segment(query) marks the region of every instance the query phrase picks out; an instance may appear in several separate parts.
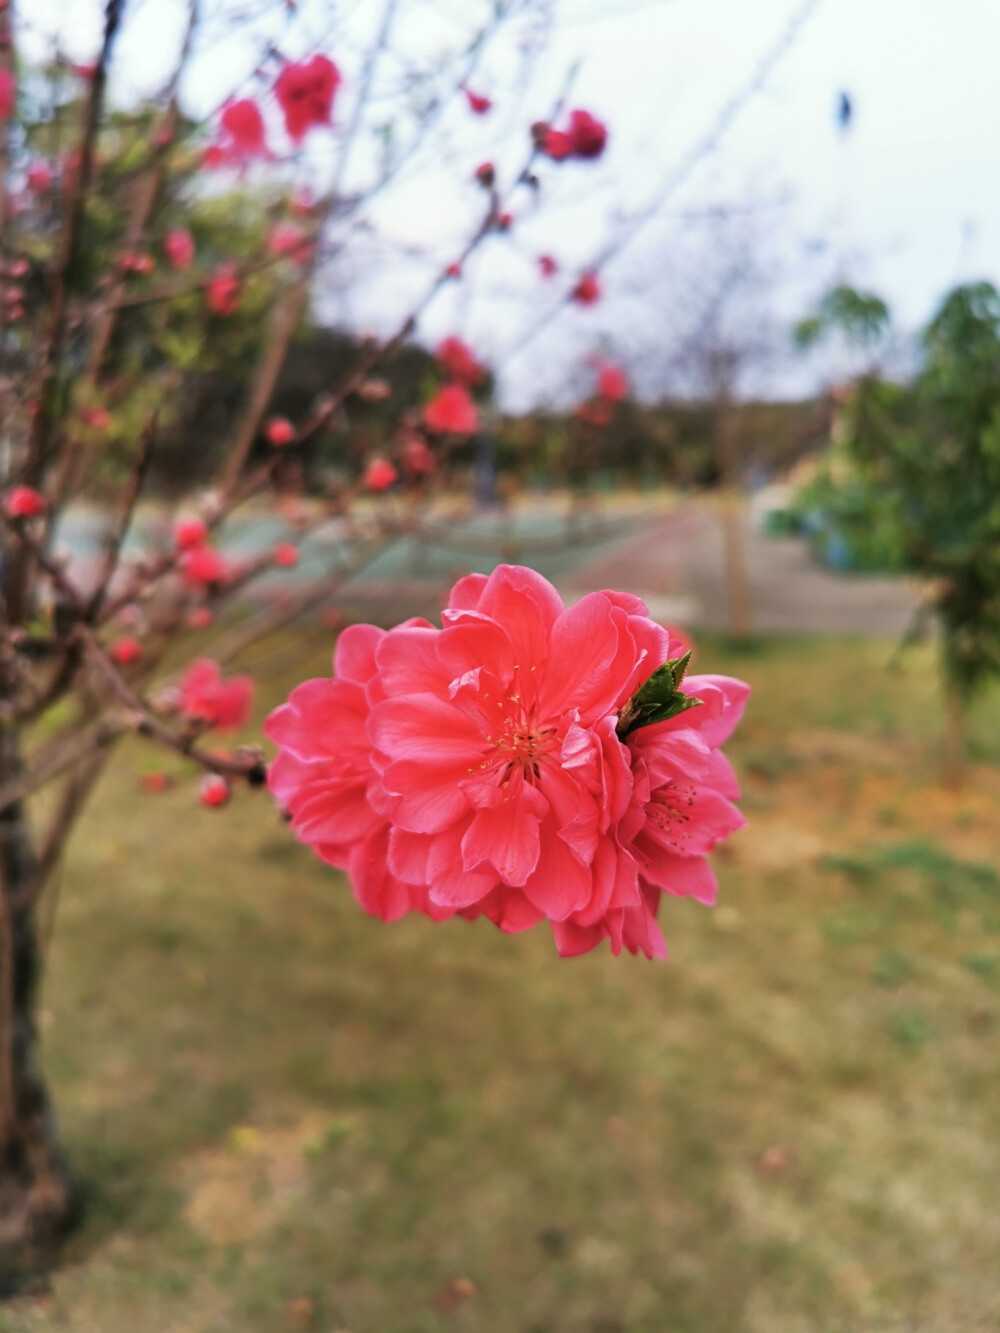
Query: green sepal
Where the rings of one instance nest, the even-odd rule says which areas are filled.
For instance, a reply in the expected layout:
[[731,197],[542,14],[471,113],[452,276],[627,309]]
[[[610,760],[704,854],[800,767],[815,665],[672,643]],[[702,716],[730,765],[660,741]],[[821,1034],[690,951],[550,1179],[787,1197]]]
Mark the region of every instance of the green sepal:
[[624,740],[637,729],[665,721],[702,704],[701,700],[681,692],[679,688],[690,662],[691,654],[690,650],[681,657],[669,660],[655,670],[645,683],[620,710],[616,731],[619,739]]

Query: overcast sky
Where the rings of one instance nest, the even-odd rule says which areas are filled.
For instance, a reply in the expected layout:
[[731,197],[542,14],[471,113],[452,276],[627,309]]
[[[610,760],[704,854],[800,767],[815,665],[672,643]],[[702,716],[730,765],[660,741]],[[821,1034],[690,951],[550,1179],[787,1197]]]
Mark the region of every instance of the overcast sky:
[[[554,0],[551,30],[538,21],[514,23],[485,54],[474,87],[494,98],[494,111],[479,119],[457,104],[443,119],[434,159],[417,158],[408,178],[371,209],[373,231],[352,254],[349,286],[326,299],[333,316],[387,332],[480,216],[481,200],[468,180],[475,164],[488,156],[511,176],[525,154],[525,125],[546,114],[572,66],[578,68],[570,100],[599,114],[610,126],[609,150],[599,163],[545,168],[539,206],[516,200],[511,236],[489,240],[461,283],[442,294],[420,325],[426,340],[461,330],[501,366],[503,399],[510,406],[567,397],[587,350],[665,344],[683,333],[684,284],[693,267],[711,267],[713,256],[697,250],[698,214],[719,206],[746,212],[747,231],[775,276],[767,303],[781,320],[791,319],[837,274],[883,293],[904,329],[920,324],[949,284],[975,276],[1000,281],[1000,175],[995,127],[1000,123],[1000,2],[993,0],[655,0]],[[569,308],[526,346],[523,339],[553,298],[535,271],[538,254],[554,254],[569,281],[686,162],[798,16],[794,38],[722,135],[667,199],[662,214],[606,269],[606,299],[592,311]],[[488,7],[479,0],[402,0],[393,54],[381,68],[375,112],[384,117],[407,68],[440,66],[476,29]],[[264,8],[263,26],[285,33],[290,56],[319,38],[346,76],[337,122],[347,124],[367,39],[383,13],[385,0],[354,0],[331,32],[332,3],[304,0],[289,31],[282,0]],[[177,0],[132,0],[136,10],[116,56],[113,89],[121,101],[141,96],[165,76],[179,34],[182,10]],[[252,74],[256,49],[248,36],[209,34],[184,89],[189,108],[203,116]],[[56,30],[75,59],[93,55],[102,7],[94,0],[21,0],[38,52],[42,34]],[[377,165],[373,140],[361,139],[348,181],[359,188]],[[327,172],[336,147],[314,142],[301,171]],[[839,91],[849,91],[855,111],[849,134],[838,133],[834,112]],[[788,367],[771,372],[777,390],[798,381]],[[639,300],[646,281],[656,300]]]

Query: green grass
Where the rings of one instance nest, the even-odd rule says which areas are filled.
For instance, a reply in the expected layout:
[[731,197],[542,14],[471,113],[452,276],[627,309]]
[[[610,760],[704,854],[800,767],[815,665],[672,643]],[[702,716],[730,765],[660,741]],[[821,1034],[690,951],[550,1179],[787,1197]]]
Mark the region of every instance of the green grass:
[[[187,781],[159,798],[138,793],[144,751],[123,752],[94,802],[65,869],[44,998],[45,1050],[68,1148],[88,1192],[88,1214],[49,1290],[0,1309],[0,1329],[117,1333],[249,1333],[298,1328],[356,1333],[853,1333],[857,1330],[982,1331],[1000,1326],[1000,1093],[995,1064],[1000,1017],[1000,903],[997,874],[1000,774],[983,766],[957,795],[938,786],[938,715],[929,659],[915,653],[903,675],[884,675],[888,644],[785,639],[742,653],[709,643],[700,665],[746,675],[756,694],[733,756],[745,777],[749,827],[719,859],[721,905],[664,904],[671,960],[662,966],[600,954],[562,963],[544,932],[508,938],[482,924],[377,923],[359,911],[342,879],[298,847],[263,797],[244,792],[223,815],[199,809]],[[990,698],[976,717],[984,753],[999,759],[1000,705]],[[298,674],[326,669],[328,644]]]

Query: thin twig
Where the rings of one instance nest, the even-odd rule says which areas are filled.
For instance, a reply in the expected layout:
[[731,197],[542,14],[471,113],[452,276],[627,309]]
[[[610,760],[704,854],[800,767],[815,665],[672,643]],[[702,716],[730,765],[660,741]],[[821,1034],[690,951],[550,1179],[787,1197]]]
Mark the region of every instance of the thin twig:
[[155,411],[149,418],[140,438],[139,451],[126,486],[118,522],[110,539],[104,565],[87,610],[87,619],[91,624],[97,619],[118,566],[121,550],[131,524],[135,509],[151,463],[157,435],[157,419]]
[[178,734],[158,718],[149,705],[126,681],[106,653],[89,627],[79,626],[76,631],[83,645],[86,655],[111,691],[130,712],[133,719],[132,729],[155,740],[185,757],[189,758],[210,772],[229,777],[246,777],[261,767],[261,760],[255,755],[247,755],[231,759],[203,750],[197,746],[194,735],[187,733]]

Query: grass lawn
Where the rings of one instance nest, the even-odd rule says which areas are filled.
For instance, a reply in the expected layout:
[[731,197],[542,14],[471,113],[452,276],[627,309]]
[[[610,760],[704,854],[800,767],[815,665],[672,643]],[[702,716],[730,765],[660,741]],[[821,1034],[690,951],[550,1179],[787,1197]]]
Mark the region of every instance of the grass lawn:
[[[819,1333],[864,1330],[955,1333],[1000,1329],[1000,768],[1000,697],[985,701],[974,718],[979,764],[963,792],[946,792],[937,782],[939,712],[929,654],[912,653],[903,674],[886,674],[887,643],[776,639],[740,655],[709,642],[698,665],[745,675],[756,691],[733,755],[743,778],[749,826],[718,859],[720,906],[666,901],[661,919],[672,953],[665,965],[601,954],[560,962],[545,931],[507,938],[487,925],[374,922],[357,908],[344,881],[297,846],[264,797],[245,793],[222,815],[195,806],[188,780],[160,797],[140,794],[136,774],[147,752],[123,750],[90,809],[63,875],[44,998],[45,1050],[69,1150],[89,1193],[88,1218],[47,1289],[0,1307],[0,1329],[117,1333],[241,1333],[293,1329],[372,1333]],[[295,677],[324,671],[330,652],[315,639]]]

